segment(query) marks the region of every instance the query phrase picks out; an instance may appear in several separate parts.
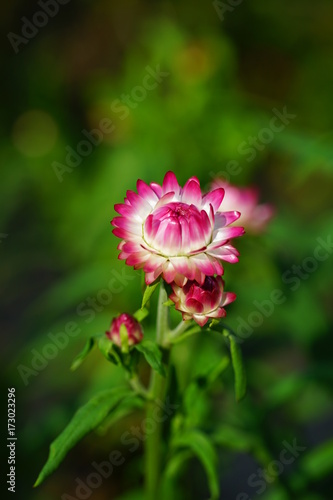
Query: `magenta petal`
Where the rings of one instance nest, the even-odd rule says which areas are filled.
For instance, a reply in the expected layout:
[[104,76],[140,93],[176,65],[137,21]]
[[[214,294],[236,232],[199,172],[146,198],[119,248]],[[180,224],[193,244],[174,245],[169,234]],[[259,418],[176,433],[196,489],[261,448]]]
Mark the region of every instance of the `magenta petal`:
[[136,193],[134,192],[129,190],[126,194],[127,194],[127,198],[133,208],[141,214],[145,213],[147,214],[151,211],[151,207],[149,203]]
[[204,308],[203,304],[196,300],[197,299],[190,298],[186,300],[184,305],[187,309],[188,312],[196,313],[200,314],[203,312]]
[[195,314],[194,316],[193,314],[193,318],[198,325],[202,327],[207,323],[209,318],[203,315],[199,315]]
[[221,228],[230,224],[238,220],[241,214],[237,211],[230,211],[226,212],[219,212],[215,214],[216,227],[220,227]]
[[205,206],[211,204],[215,212],[218,210],[223,200],[225,192],[223,188],[218,188],[204,195],[203,199],[203,203]]
[[131,233],[140,236],[142,233],[142,224],[139,222],[133,219],[129,219],[124,217],[115,217],[112,222],[113,225],[117,227],[125,229]]
[[202,253],[199,254],[194,256],[191,259],[200,270],[203,273],[208,276],[213,276],[215,273],[215,268],[206,254]]
[[211,223],[206,211],[202,209],[201,214],[201,226],[204,234],[205,242],[206,246],[210,241],[212,237],[212,230]]
[[124,229],[115,227],[117,228],[113,229],[112,233],[116,236],[122,239],[130,238],[132,236]]
[[179,195],[180,189],[177,179],[175,175],[172,171],[168,171],[165,176],[163,182],[162,189],[162,193],[165,194],[170,192],[174,192],[177,195]]
[[160,220],[156,219],[151,213],[146,219],[144,226],[144,236],[147,242],[150,242],[154,240],[156,236],[156,234],[160,225]]
[[156,205],[154,209],[154,211],[164,206],[173,201],[175,196],[175,192],[172,191],[167,193],[162,196]]
[[235,226],[237,227],[226,227],[219,229],[216,230],[218,231],[214,231],[214,242],[220,241],[218,240],[224,241],[228,240],[232,238],[238,237],[244,234],[244,228]]
[[159,185],[159,184],[152,182],[150,185],[150,186],[157,196],[159,198],[161,198],[162,194],[162,186]]
[[148,253],[144,251],[141,252],[133,253],[128,256],[126,260],[126,264],[130,266],[139,266],[139,264],[142,268],[144,264],[149,258],[149,253]]
[[190,179],[185,185],[182,194],[182,202],[190,205],[192,204],[197,207],[201,207],[202,197],[200,186],[200,184],[193,179]]
[[182,243],[181,252],[184,254],[188,254],[191,250],[191,245],[190,234],[189,223],[188,219],[184,218],[180,218],[179,220],[181,232],[181,239]]
[[[180,252],[182,240],[181,237],[181,230],[180,225],[178,221],[173,222],[173,223],[166,221],[165,226],[163,237],[163,245],[165,250],[168,250],[168,253],[170,256],[178,254]],[[163,224],[162,222],[161,228]]]
[[137,182],[137,190],[140,196],[146,200],[153,208],[157,202],[159,198],[151,187],[149,186],[143,181],[139,179]]
[[173,281],[176,274],[176,272],[173,266],[170,262],[168,262],[164,265],[163,270],[163,276],[165,280],[167,283],[171,283]]
[[237,297],[237,295],[235,293],[231,292],[226,292],[223,294],[223,298],[222,305],[224,306],[229,304],[235,301]]
[[206,240],[204,230],[201,225],[201,221],[199,220],[195,220],[193,217],[189,222],[189,228],[191,247],[192,249],[197,251],[206,246]]

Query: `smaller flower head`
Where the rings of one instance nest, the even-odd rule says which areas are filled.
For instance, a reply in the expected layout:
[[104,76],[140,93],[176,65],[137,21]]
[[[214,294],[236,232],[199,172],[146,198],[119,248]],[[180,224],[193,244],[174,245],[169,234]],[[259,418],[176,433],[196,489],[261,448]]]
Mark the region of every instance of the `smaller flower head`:
[[224,283],[221,277],[213,277],[207,276],[202,286],[195,281],[188,281],[182,288],[174,283],[171,285],[174,292],[170,295],[170,299],[176,304],[176,309],[180,311],[184,320],[194,319],[200,326],[204,326],[210,318],[220,318],[226,316],[226,312],[224,306],[232,302],[236,299],[236,295],[231,292],[224,292]]
[[143,339],[143,334],[141,326],[139,322],[132,316],[126,313],[122,313],[117,317],[113,319],[110,328],[106,333],[107,337],[114,343],[120,347],[125,345],[130,346],[137,344]]
[[257,188],[253,186],[247,187],[240,187],[232,185],[223,179],[216,179],[212,182],[211,189],[223,188],[225,191],[225,196],[223,202],[223,210],[228,211],[235,210],[239,211],[241,215],[237,223],[243,225],[246,231],[250,233],[262,233],[273,216],[274,214],[274,207],[269,204],[259,204],[259,192]]

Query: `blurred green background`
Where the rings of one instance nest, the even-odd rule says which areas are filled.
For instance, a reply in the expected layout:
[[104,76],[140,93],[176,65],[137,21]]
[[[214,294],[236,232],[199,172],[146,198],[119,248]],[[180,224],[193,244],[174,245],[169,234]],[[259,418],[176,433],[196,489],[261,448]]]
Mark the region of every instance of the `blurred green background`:
[[[127,189],[135,189],[136,179],[161,182],[167,169],[174,170],[181,185],[192,175],[197,175],[205,189],[216,175],[229,175],[231,182],[238,185],[257,184],[260,188],[262,201],[273,203],[277,213],[266,234],[256,237],[247,235],[235,244],[241,252],[240,264],[224,266],[227,288],[239,297],[228,309],[227,324],[236,331],[240,324],[258,322],[242,345],[249,383],[247,399],[237,405],[234,400],[231,371],[192,415],[209,434],[214,422],[220,427],[220,462],[221,500],[246,498],[332,500],[333,482],[332,250],[333,134],[333,3],[328,0],[225,2],[180,2],[133,0],[123,2],[69,0],[53,17],[37,16],[40,4],[21,0],[1,7],[2,47],[1,193],[0,230],[2,313],[3,410],[6,405],[6,387],[15,387],[17,400],[17,496],[30,500],[58,499],[65,493],[75,496],[76,478],[84,480],[92,471],[92,462],[105,460],[112,449],[122,449],[118,436],[142,419],[140,412],[115,425],[104,435],[90,435],[71,452],[58,471],[36,490],[31,487],[47,456],[49,444],[64,427],[78,406],[96,391],[122,381],[122,374],[95,351],[76,372],[69,372],[70,362],[83,345],[86,335],[107,330],[114,313],[136,310],[140,304],[140,275],[117,260],[117,239],[112,235],[110,221],[114,214],[113,205],[122,201]],[[130,489],[141,489],[142,449],[126,456],[126,462],[90,496],[96,500],[124,498]],[[190,366],[179,375],[183,385],[222,354],[214,338],[197,338],[179,346],[175,355],[185,363],[192,356]],[[279,457],[286,441],[307,448],[271,482],[264,482],[263,489],[249,484],[249,477]],[[207,488],[202,471],[194,459],[182,480],[183,492],[179,498],[207,499]],[[111,120],[113,127],[96,146],[83,146],[75,168],[66,167],[66,148],[78,149],[86,131],[99,128],[101,120]],[[266,302],[277,288],[285,299],[264,318],[255,304]],[[266,132],[276,108],[281,114],[284,108],[290,116],[279,132]],[[70,321],[78,325],[72,338],[65,335],[62,348],[55,345],[53,336],[70,328]],[[314,251],[320,244],[327,260],[314,260]],[[145,323],[148,334],[153,331],[154,315]],[[43,26],[35,30],[22,17]],[[156,77],[146,77],[157,69],[164,74]],[[49,359],[36,361],[44,352]]]

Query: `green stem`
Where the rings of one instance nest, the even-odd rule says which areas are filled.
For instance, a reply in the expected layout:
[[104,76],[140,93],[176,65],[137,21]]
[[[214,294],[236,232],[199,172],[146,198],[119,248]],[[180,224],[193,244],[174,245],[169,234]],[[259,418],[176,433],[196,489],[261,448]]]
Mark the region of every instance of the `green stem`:
[[191,325],[192,327],[192,322],[190,321],[181,321],[174,330],[170,331],[169,338],[170,341],[174,340],[181,336]]
[[[161,470],[162,457],[161,453],[162,427],[162,422],[156,420],[156,416],[155,412],[156,408],[155,400],[164,401],[165,395],[166,379],[152,369],[150,383],[150,393],[152,401],[147,402],[147,413],[146,415],[147,421],[153,421],[155,424],[153,432],[147,434],[145,445],[145,460],[146,500],[157,500],[159,497],[159,486]],[[164,346],[169,331],[168,320],[168,308],[163,305],[167,300],[167,296],[162,280],[160,286],[157,315],[156,336],[156,341],[160,346]]]
[[129,382],[134,391],[145,398],[149,398],[150,395],[148,390],[143,386],[138,376],[134,376],[129,379]]

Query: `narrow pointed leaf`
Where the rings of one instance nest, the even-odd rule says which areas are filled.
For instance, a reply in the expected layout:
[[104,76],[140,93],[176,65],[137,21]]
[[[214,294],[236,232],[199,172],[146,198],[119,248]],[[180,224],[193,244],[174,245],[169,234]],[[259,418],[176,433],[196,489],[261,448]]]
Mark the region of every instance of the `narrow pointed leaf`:
[[152,296],[156,289],[159,285],[159,280],[151,285],[148,285],[145,290],[144,293],[141,308],[143,309]]
[[133,346],[135,349],[143,354],[146,360],[151,367],[162,376],[165,376],[165,370],[162,361],[162,353],[160,349],[156,343],[149,340],[145,340]]
[[83,349],[75,358],[72,363],[71,367],[71,371],[74,371],[80,366],[83,361],[88,355],[93,348],[95,343],[95,341],[93,337],[92,337],[87,340],[87,341]]
[[199,459],[205,470],[209,486],[211,496],[211,500],[217,500],[219,496],[219,483],[217,471],[217,455],[213,446],[205,434],[195,429],[189,429],[173,439],[172,446],[175,448],[181,448],[190,449],[195,456]]
[[246,375],[242,359],[242,355],[241,350],[237,341],[236,337],[228,333],[229,332],[223,334],[229,339],[230,345],[230,349],[232,364],[234,372],[235,380],[235,390],[236,400],[239,401],[245,396],[246,392]]
[[138,410],[142,410],[144,406],[145,402],[143,398],[138,396],[134,391],[131,396],[124,399],[117,406],[106,418],[102,423],[97,429],[96,432],[101,435],[105,434],[108,430],[111,427],[117,422],[128,415]]
[[126,397],[133,393],[127,388],[121,387],[104,391],[100,393],[79,409],[74,415],[71,421],[59,436],[51,443],[48,460],[43,468],[36,481],[35,487],[42,483],[60,464],[71,449],[87,434],[100,425],[113,409]]
[[98,347],[107,360],[117,365],[122,364],[122,361],[120,355],[117,351],[117,346],[115,346],[113,342],[105,336],[102,336],[98,341]]

